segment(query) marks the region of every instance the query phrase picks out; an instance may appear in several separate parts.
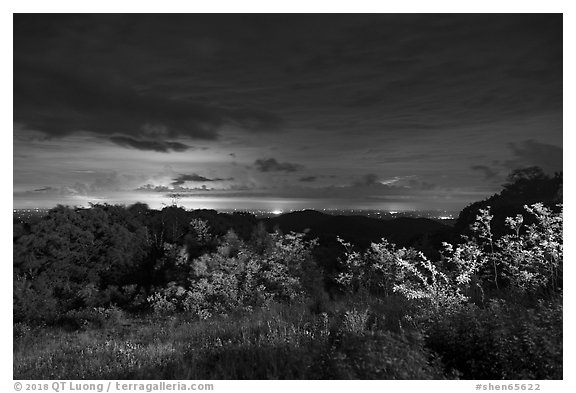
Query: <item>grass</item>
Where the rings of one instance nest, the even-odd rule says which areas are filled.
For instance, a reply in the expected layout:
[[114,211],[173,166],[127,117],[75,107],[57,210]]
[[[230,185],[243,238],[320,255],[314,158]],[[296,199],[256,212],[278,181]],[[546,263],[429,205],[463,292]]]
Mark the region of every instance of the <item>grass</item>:
[[162,318],[154,316],[125,318],[122,322],[109,321],[102,326],[88,326],[74,331],[53,327],[19,328],[14,343],[14,379],[351,379],[355,378],[402,379],[439,379],[444,377],[441,365],[423,348],[421,339],[415,335],[403,335],[378,328],[373,317],[371,327],[366,309],[346,313],[336,310],[321,314],[311,314],[305,306],[275,306],[270,309],[256,311],[247,315],[234,315],[201,321],[192,320],[183,315]]
[[166,316],[152,315],[131,316],[116,308],[95,312],[88,310],[75,314],[75,324],[35,327],[21,323],[14,325],[13,379],[453,379],[562,379],[562,297],[530,306],[499,301],[490,302],[485,308],[470,304],[456,313],[429,320],[422,326],[403,318],[410,309],[410,303],[393,296],[381,300],[354,298],[326,303],[321,313],[313,313],[307,304],[284,305],[274,304],[269,308],[199,320],[183,313]]

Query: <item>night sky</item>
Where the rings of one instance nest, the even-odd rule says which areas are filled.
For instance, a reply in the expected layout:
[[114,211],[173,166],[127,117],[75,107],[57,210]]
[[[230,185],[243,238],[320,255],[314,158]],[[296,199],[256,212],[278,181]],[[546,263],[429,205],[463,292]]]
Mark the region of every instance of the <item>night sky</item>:
[[562,169],[562,14],[358,14],[126,15],[18,15],[14,16],[14,121],[13,142],[14,208],[86,205],[90,202],[131,204],[139,200],[155,208],[172,202],[171,194],[179,194],[178,203],[187,208],[289,209],[364,208],[389,210],[432,209],[456,210],[499,191],[510,170],[536,165],[551,174]]

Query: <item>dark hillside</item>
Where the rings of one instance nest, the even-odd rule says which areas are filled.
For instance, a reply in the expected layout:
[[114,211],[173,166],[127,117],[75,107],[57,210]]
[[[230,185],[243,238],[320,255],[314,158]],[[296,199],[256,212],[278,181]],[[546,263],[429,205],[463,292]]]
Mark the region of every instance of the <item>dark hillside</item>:
[[475,221],[480,209],[486,209],[490,206],[490,212],[494,216],[491,229],[496,238],[510,232],[505,224],[505,217],[513,217],[519,214],[524,215],[526,220],[524,224],[528,225],[533,223],[532,218],[525,214],[524,206],[539,203],[555,211],[559,211],[558,204],[563,203],[562,190],[563,178],[562,173],[557,173],[552,176],[547,175],[538,167],[530,167],[513,171],[508,177],[507,183],[503,185],[502,191],[482,201],[475,202],[462,210],[454,226],[455,234],[471,235],[470,226]]
[[277,217],[262,220],[269,229],[278,228],[285,233],[290,231],[301,232],[308,230],[309,236],[319,238],[321,242],[334,239],[338,236],[362,248],[369,246],[371,242],[379,242],[383,237],[400,246],[406,246],[419,236],[426,234],[431,234],[442,231],[449,231],[450,227],[433,220],[422,218],[398,218],[390,220],[374,219],[362,216],[335,216],[309,210],[285,214]]

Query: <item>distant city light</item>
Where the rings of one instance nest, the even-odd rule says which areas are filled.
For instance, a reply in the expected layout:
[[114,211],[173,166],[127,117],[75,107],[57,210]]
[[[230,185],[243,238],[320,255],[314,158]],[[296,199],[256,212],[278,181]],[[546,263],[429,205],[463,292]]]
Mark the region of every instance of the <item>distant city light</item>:
[[[350,209],[328,208],[319,209],[326,214],[335,215],[362,215],[370,218],[383,220],[404,217],[410,217],[414,218],[418,217],[445,221],[447,223],[457,217],[457,214],[444,210],[415,210],[409,211],[393,210],[389,211],[366,209]],[[256,218],[267,218],[297,211],[313,210],[313,206],[306,209],[275,209],[269,210],[265,208],[257,209],[252,209],[248,208],[244,209],[235,208],[221,209],[215,209],[224,213],[234,213],[240,212],[253,214]],[[23,209],[13,209],[14,217],[24,221],[33,220],[48,214],[50,209],[34,208],[27,208]],[[185,209],[191,211],[201,208],[209,209],[206,205],[199,205],[193,209]]]

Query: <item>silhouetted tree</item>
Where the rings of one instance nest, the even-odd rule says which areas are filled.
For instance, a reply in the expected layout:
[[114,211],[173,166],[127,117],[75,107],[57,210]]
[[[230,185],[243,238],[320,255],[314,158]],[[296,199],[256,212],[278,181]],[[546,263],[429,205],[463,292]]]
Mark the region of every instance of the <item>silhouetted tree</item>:
[[[471,234],[470,226],[474,223],[481,209],[490,208],[491,213],[494,217],[492,221],[492,230],[495,237],[499,237],[506,233],[505,218],[515,216],[524,212],[524,206],[540,203],[554,211],[559,209],[555,206],[562,201],[562,173],[557,173],[552,176],[547,175],[538,167],[529,167],[512,171],[503,187],[502,191],[482,201],[473,203],[462,210],[454,227],[456,234],[465,235]],[[527,224],[533,223],[529,220]]]

